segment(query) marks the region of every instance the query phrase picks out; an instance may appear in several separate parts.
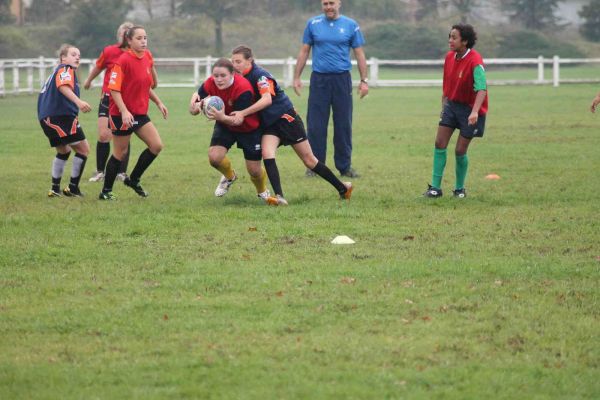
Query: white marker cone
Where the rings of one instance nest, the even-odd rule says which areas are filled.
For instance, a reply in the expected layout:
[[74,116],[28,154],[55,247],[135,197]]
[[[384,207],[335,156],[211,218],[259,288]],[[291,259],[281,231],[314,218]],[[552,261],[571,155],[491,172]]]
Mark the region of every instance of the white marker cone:
[[344,235],[339,235],[341,236],[337,236],[330,242],[333,244],[353,244],[356,242],[349,237]]

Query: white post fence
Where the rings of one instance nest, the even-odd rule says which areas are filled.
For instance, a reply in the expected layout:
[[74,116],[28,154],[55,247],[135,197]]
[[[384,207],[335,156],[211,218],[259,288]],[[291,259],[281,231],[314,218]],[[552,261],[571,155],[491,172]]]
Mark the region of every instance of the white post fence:
[[[550,59],[540,56],[536,58],[506,59],[487,59],[488,85],[550,85],[557,87],[563,83],[595,83],[600,82],[599,76],[572,79],[561,78],[560,69],[562,65],[575,65],[600,64],[600,58],[592,59],[569,59],[556,56]],[[369,69],[370,87],[442,86],[441,74],[444,60],[385,60],[370,58],[367,62]],[[42,57],[31,59],[0,59],[0,97],[10,94],[33,93],[41,89],[49,73],[58,64],[55,58],[49,59]],[[211,67],[215,59],[211,55],[200,58],[156,58],[155,63],[159,73],[159,87],[197,87],[211,72]],[[257,63],[266,67],[280,80],[285,88],[293,85],[293,73],[296,60],[291,57],[281,59],[258,59]],[[494,66],[507,67],[524,67],[529,68],[537,66],[537,79],[533,73],[532,79],[489,79],[496,70]],[[391,79],[390,75],[402,77],[403,70],[408,68],[421,71],[435,71],[439,79]],[[81,59],[81,66],[87,66],[87,73],[93,69],[95,59]],[[552,79],[545,79],[545,66],[552,66]],[[94,81],[94,87],[102,85],[103,74]],[[7,74],[13,77],[7,82]],[[38,79],[33,79],[37,70]],[[306,63],[311,66],[311,59]],[[13,85],[7,87],[11,80]],[[358,84],[357,78],[353,84]],[[84,79],[80,73],[80,80]]]

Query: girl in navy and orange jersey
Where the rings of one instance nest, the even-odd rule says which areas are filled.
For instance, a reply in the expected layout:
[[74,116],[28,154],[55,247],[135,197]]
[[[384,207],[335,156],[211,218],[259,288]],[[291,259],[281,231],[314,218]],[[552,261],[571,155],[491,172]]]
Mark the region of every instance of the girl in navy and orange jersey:
[[66,163],[73,148],[75,153],[69,186],[63,189],[63,195],[82,197],[79,187],[80,179],[85,166],[89,150],[89,146],[78,120],[78,111],[88,112],[92,109],[89,104],[79,98],[79,85],[75,72],[80,62],[80,50],[71,45],[65,43],[59,50],[59,57],[60,63],[55,69],[44,85],[39,95],[37,108],[40,124],[52,147],[56,148],[57,153],[52,165],[52,187],[48,193],[48,197],[60,197],[60,184]]
[[[97,59],[94,67],[90,72],[83,86],[86,90],[90,88],[93,80],[104,70],[105,71],[101,93],[101,98],[98,110],[98,140],[96,146],[96,171],[89,181],[94,182],[103,180],[107,160],[110,154],[110,142],[112,138],[112,133],[108,125],[108,112],[110,92],[108,88],[110,72],[116,61],[127,47],[127,42],[125,37],[126,31],[135,25],[130,22],[125,22],[119,26],[117,33],[117,43],[104,48]],[[118,179],[124,180],[129,159],[129,150],[124,158],[119,170]],[[154,88],[156,85],[157,77],[155,69],[153,68]]]
[[288,205],[284,197],[278,168],[275,159],[276,150],[281,145],[290,145],[307,168],[327,181],[336,189],[342,199],[350,199],[353,187],[350,182],[345,183],[340,181],[325,164],[320,162],[312,152],[302,120],[295,110],[288,96],[269,72],[255,63],[252,51],[249,47],[242,45],[236,47],[232,52],[232,62],[236,71],[244,76],[253,86],[255,93],[256,103],[247,109],[233,113],[241,118],[248,114],[260,112],[263,135],[261,140],[262,154],[266,171],[274,193],[266,202],[271,205]]
[[442,106],[443,106],[435,143],[432,178],[432,183],[424,194],[425,197],[436,198],[442,196],[441,184],[447,156],[447,147],[454,130],[458,128],[460,133],[455,149],[456,165],[456,181],[453,193],[454,197],[461,198],[466,197],[465,182],[468,166],[467,150],[473,137],[483,137],[488,106],[487,86],[483,59],[480,54],[473,49],[477,39],[476,33],[471,25],[465,24],[458,24],[451,27],[448,41],[450,50],[446,56],[444,66]]
[[147,149],[142,152],[130,176],[125,178],[124,185],[131,187],[140,197],[147,197],[148,193],[140,185],[141,176],[161,151],[163,147],[162,141],[156,128],[147,115],[150,99],[156,104],[166,120],[168,113],[167,109],[152,89],[154,81],[152,74],[153,60],[147,49],[147,34],[142,26],[134,26],[127,31],[126,38],[129,49],[122,54],[116,62],[110,73],[110,78],[108,87],[111,93],[109,108],[109,123],[114,139],[114,147],[113,154],[107,163],[103,189],[99,196],[100,200],[115,200],[112,189],[121,162],[127,152],[131,136],[133,132],[147,145]]
[[261,164],[261,136],[259,116],[255,113],[246,116],[243,120],[229,115],[235,111],[241,111],[251,106],[254,102],[254,91],[251,84],[242,76],[234,73],[233,65],[229,59],[221,58],[213,65],[212,74],[200,87],[192,97],[190,103],[190,114],[195,115],[199,114],[204,104],[204,99],[210,96],[219,96],[224,102],[224,110],[211,109],[210,118],[216,120],[209,148],[209,163],[223,174],[215,191],[215,196],[220,197],[224,196],[237,178],[227,154],[230,148],[237,142],[237,147],[243,150],[247,170],[256,189],[258,197],[266,202],[270,195],[266,187],[266,173]]

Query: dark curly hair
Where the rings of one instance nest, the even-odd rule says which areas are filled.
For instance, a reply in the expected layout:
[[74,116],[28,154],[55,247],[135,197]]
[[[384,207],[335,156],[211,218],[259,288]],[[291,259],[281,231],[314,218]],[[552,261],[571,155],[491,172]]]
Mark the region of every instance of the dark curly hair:
[[477,40],[477,35],[472,25],[460,23],[461,24],[456,24],[452,26],[451,30],[456,29],[460,34],[461,40],[467,42],[466,47],[469,48],[473,48]]

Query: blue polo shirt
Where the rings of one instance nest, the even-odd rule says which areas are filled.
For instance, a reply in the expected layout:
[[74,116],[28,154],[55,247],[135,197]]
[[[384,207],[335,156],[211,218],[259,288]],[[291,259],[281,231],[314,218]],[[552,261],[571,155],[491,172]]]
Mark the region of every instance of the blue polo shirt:
[[340,15],[336,20],[330,20],[323,14],[308,20],[303,36],[303,44],[310,45],[313,51],[312,60],[312,70],[321,73],[338,73],[351,70],[350,49],[361,47],[365,44],[364,38],[357,22],[350,18]]

